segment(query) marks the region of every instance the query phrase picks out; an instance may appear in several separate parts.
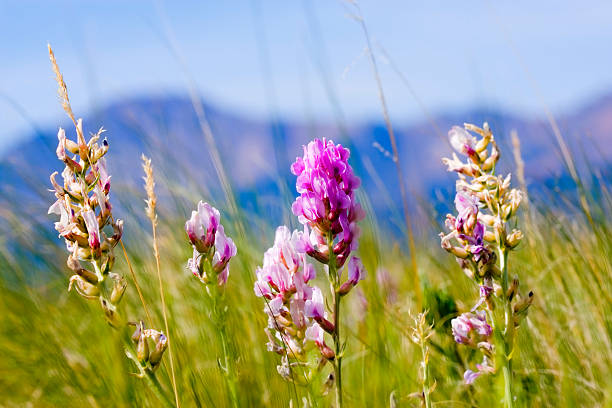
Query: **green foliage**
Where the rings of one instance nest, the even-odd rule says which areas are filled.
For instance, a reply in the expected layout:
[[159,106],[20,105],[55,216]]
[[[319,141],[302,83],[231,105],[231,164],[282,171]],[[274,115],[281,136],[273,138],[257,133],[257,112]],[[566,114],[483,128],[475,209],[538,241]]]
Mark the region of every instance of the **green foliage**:
[[[67,292],[68,271],[64,264],[66,255],[57,238],[48,232],[52,220],[16,219],[17,209],[2,214],[10,228],[2,231],[0,253],[0,398],[3,406],[125,406],[154,407],[160,404],[145,383],[129,374],[137,371],[124,356],[121,339],[100,316],[99,305]],[[612,387],[612,244],[609,219],[592,222],[576,207],[558,213],[532,203],[522,220],[526,237],[514,254],[509,270],[535,291],[535,301],[517,339],[515,371],[519,406],[609,406]],[[376,227],[378,220],[369,215],[359,250],[370,275],[342,305],[344,319],[343,334],[348,338],[343,381],[347,406],[388,406],[392,392],[399,406],[419,406],[420,401],[408,395],[419,390],[418,371],[421,352],[409,339],[410,311],[415,312],[415,290],[411,286],[411,263],[402,243],[395,243]],[[184,267],[191,250],[182,229],[188,210],[199,198],[173,194],[173,199],[160,204],[159,242],[179,395],[183,406],[231,406],[217,360],[222,354],[220,337],[210,317],[210,304],[200,284]],[[280,357],[266,350],[264,304],[253,294],[254,270],[262,261],[263,251],[272,244],[273,227],[241,213],[239,220],[224,215],[224,225],[238,247],[238,257],[232,261],[226,297],[229,303],[227,331],[237,373],[240,405],[284,407],[305,397],[317,406],[330,406],[333,396],[324,394],[327,371],[322,372],[309,387],[292,386],[275,373]],[[421,233],[417,258],[425,304],[436,330],[431,340],[430,375],[437,385],[432,395],[434,406],[498,406],[501,399],[496,378],[480,377],[471,388],[463,384],[462,375],[467,365],[477,363],[467,350],[455,347],[449,328],[450,319],[473,306],[479,294],[454,261],[439,246],[435,231]],[[145,222],[139,223],[141,209],[124,206],[126,247],[156,327],[161,327],[162,319],[150,233]],[[147,320],[131,279],[122,309],[123,315]],[[171,396],[167,354],[157,377]],[[118,247],[116,270],[130,278],[125,260]],[[135,206],[141,198],[116,190],[114,195]],[[389,273],[384,285],[376,274],[381,267]],[[242,235],[237,221],[252,220]],[[606,211],[593,201],[593,213]],[[316,282],[326,288],[322,272]],[[172,184],[158,179],[159,186]]]

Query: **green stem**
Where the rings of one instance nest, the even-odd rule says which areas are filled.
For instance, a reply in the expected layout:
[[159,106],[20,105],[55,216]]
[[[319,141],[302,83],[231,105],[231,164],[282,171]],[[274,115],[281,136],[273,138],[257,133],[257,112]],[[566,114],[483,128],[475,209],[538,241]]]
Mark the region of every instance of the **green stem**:
[[139,371],[138,378],[145,378],[151,389],[163,406],[169,408],[173,408],[174,406],[173,402],[167,397],[166,393],[161,385],[158,380],[154,372],[148,367],[139,362],[136,356],[133,354],[131,345],[128,345],[125,350],[125,353],[128,358],[134,362],[137,367]]
[[221,288],[217,285],[215,280],[214,284],[213,305],[213,312],[214,322],[220,334],[223,353],[224,366],[222,369],[230,395],[232,406],[236,408],[239,407],[236,385],[235,371],[233,365],[233,360],[230,359],[229,354],[229,344],[226,331],[224,303],[222,301],[222,297]]
[[334,334],[335,356],[336,362],[335,366],[336,388],[336,408],[342,408],[342,383],[341,370],[342,356],[340,334],[340,296],[338,292],[334,290],[334,325],[335,329]]
[[167,396],[161,385],[158,380],[154,372],[147,368],[144,369],[146,379],[154,393],[162,404],[167,407],[174,407],[174,405]]
[[342,356],[340,330],[340,303],[341,297],[338,291],[339,285],[335,255],[333,251],[333,238],[330,231],[327,236],[329,257],[328,266],[328,276],[331,286],[333,294],[334,312],[334,327],[335,329],[332,337],[334,342],[335,354],[334,374],[335,376],[335,386],[336,408],[342,408],[342,376],[341,370]]
[[424,398],[426,408],[431,408],[429,381],[428,358],[427,353],[426,346],[423,341],[421,344],[422,355],[423,367],[424,372],[423,373],[423,390],[422,390]]
[[509,288],[508,277],[508,270],[507,266],[508,250],[503,247],[499,247],[500,263],[500,267],[502,271],[502,295],[504,307],[504,319],[503,348],[503,359],[504,364],[502,369],[504,378],[504,404],[506,408],[513,408],[514,400],[513,401],[512,382],[513,373],[512,370],[512,358],[514,335],[514,321],[511,303],[507,296],[508,286]]

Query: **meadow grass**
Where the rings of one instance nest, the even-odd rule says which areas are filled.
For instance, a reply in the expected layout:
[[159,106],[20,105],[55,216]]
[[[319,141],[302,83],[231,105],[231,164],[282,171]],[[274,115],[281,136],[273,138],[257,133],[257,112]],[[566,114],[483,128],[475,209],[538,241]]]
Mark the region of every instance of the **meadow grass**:
[[[156,406],[160,404],[145,384],[129,374],[135,370],[124,356],[121,340],[99,315],[99,306],[66,291],[65,252],[44,220],[20,220],[10,213],[2,214],[11,232],[3,231],[2,241],[15,240],[0,253],[1,325],[0,395],[4,406]],[[526,237],[514,254],[509,275],[518,274],[526,287],[532,288],[537,296],[518,338],[515,371],[519,406],[609,406],[612,388],[611,257],[610,227],[604,198],[599,202],[591,200],[591,209],[602,215],[591,224],[578,205],[554,212],[550,202],[532,200],[522,220]],[[421,404],[407,395],[420,390],[418,367],[422,357],[420,348],[410,341],[411,313],[417,312],[410,261],[403,244],[388,237],[370,212],[361,238],[360,255],[371,276],[359,285],[359,295],[349,297],[342,305],[348,348],[343,377],[346,406],[387,406],[392,398],[398,406]],[[183,406],[230,406],[229,393],[217,366],[222,347],[217,330],[209,318],[210,300],[184,266],[190,252],[182,227],[196,194],[179,194],[165,188],[174,198],[159,206],[157,236],[161,260],[160,267],[171,334],[178,396]],[[324,373],[309,388],[295,387],[275,373],[279,357],[265,349],[263,302],[253,294],[254,272],[273,237],[273,226],[263,221],[251,221],[243,234],[237,233],[237,220],[226,217],[224,223],[239,249],[237,259],[233,259],[226,294],[230,307],[227,314],[230,349],[237,370],[239,401],[244,406],[285,406],[306,396],[318,406],[330,406],[333,391],[324,397]],[[474,387],[464,385],[461,374],[475,356],[456,346],[450,333],[450,319],[469,309],[478,297],[468,278],[440,247],[433,230],[417,239],[417,260],[425,307],[435,328],[430,343],[429,375],[437,384],[432,396],[433,406],[497,406],[501,400],[501,385],[494,377],[482,377]],[[124,241],[154,324],[164,327],[151,234],[140,204],[145,196],[117,188],[114,195],[128,201]],[[131,280],[125,302],[126,315],[146,317]],[[169,396],[173,394],[167,361],[157,373]],[[128,274],[125,260],[119,252],[115,269]],[[242,220],[253,219],[252,214],[240,213]]]
[[[212,154],[222,193],[203,198],[204,187],[188,182],[185,188],[174,183],[176,157],[154,156],[159,201],[151,208],[153,180],[147,180],[147,194],[138,185],[114,183],[112,198],[117,217],[125,219],[125,257],[118,246],[115,268],[130,280],[121,308],[123,315],[150,321],[151,327],[164,327],[172,346],[156,374],[168,399],[177,399],[181,406],[233,406],[232,395],[219,367],[226,346],[235,370],[238,406],[308,406],[331,406],[334,392],[326,383],[329,367],[304,388],[285,381],[276,373],[280,358],[266,349],[264,302],[254,294],[255,268],[262,264],[263,252],[272,245],[275,223],[257,214],[238,208],[202,108],[196,106],[202,131]],[[523,285],[535,291],[535,300],[518,333],[514,362],[516,406],[612,406],[612,284],[611,201],[605,181],[590,190],[585,187],[595,175],[578,176],[564,149],[563,158],[570,169],[579,193],[539,190],[522,210],[519,222],[526,237],[513,254],[508,276],[519,275]],[[420,211],[430,216],[430,225],[413,238],[394,237],[371,210],[362,225],[359,254],[370,274],[342,304],[342,334],[348,344],[343,363],[344,406],[420,406],[423,401],[413,396],[423,389],[418,367],[424,359],[423,345],[412,342],[414,315],[425,309],[434,334],[427,341],[428,372],[431,406],[500,406],[504,395],[502,376],[483,376],[472,386],[464,385],[463,372],[476,362],[476,353],[457,346],[451,335],[450,320],[471,309],[479,293],[454,260],[440,248],[438,236],[443,218],[425,200]],[[124,333],[111,330],[100,314],[99,305],[66,291],[69,275],[65,263],[66,251],[51,226],[53,220],[42,216],[49,205],[40,196],[25,206],[10,197],[1,197],[6,206],[0,207],[0,334],[0,404],[10,407],[81,406],[160,406],[160,399],[134,374],[137,370],[124,354]],[[212,202],[217,195],[225,227],[238,248],[225,292],[227,345],[211,316],[212,300],[184,265],[192,253],[183,227],[191,209],[201,198]],[[292,220],[288,204],[294,197],[272,197],[285,211],[282,220]],[[517,155],[519,183],[525,189],[520,159]],[[316,283],[325,288],[325,276],[320,267]],[[65,89],[64,108],[74,120]],[[409,214],[404,191],[402,198],[406,221]],[[364,207],[369,208],[367,196],[360,194]],[[142,199],[149,199],[146,215]]]

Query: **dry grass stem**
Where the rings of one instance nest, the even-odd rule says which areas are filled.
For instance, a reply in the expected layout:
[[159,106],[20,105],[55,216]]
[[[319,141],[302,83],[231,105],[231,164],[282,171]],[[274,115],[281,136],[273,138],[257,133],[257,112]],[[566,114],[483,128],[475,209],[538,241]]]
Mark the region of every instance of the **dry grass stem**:
[[142,154],[143,168],[145,175],[143,178],[145,182],[145,188],[147,195],[145,210],[148,218],[151,220],[153,237],[153,246],[157,272],[158,280],[165,330],[168,340],[168,348],[170,364],[171,377],[176,406],[180,408],[173,359],[172,346],[167,314],[167,310],[164,293],[160,265],[160,258],[157,237],[157,216],[155,212],[157,200],[154,189],[155,185],[153,170],[151,163],[151,159]]

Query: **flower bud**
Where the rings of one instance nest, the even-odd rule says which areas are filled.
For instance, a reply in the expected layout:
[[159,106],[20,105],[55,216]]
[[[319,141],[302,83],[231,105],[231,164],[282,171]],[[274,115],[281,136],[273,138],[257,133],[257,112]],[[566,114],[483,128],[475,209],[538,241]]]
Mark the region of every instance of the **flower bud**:
[[77,121],[76,129],[77,131],[77,137],[79,152],[79,156],[84,160],[88,159],[88,155],[89,151],[88,146],[85,140],[82,128],[82,120],[80,117]]
[[478,349],[486,356],[490,358],[494,357],[494,347],[491,343],[487,341],[482,341],[484,342],[479,342],[477,345]]
[[498,161],[500,156],[498,151],[495,145],[494,144],[491,150],[491,154],[484,162],[481,167],[483,171],[487,172],[491,171]]
[[504,244],[505,230],[503,223],[499,220],[499,219],[495,221],[493,229],[494,229],[495,237],[495,241],[501,246]]
[[138,361],[142,364],[146,363],[149,357],[149,348],[147,339],[144,334],[142,332],[138,340],[137,349],[137,357]]
[[534,298],[533,295],[533,291],[530,291],[527,297],[523,298],[520,299],[516,305],[515,303],[513,310],[515,315],[518,315],[525,314],[532,303]]
[[95,285],[98,283],[98,279],[95,273],[83,268],[82,267],[77,257],[74,256],[74,254],[70,254],[67,260],[68,267],[83,279],[90,284]]
[[127,282],[125,278],[115,273],[111,273],[110,276],[113,281],[113,289],[110,298],[111,304],[117,305],[121,300],[127,286]]
[[100,297],[100,302],[105,315],[105,317],[108,322],[112,327],[117,328],[121,326],[122,322],[120,317],[117,311],[115,306],[108,301],[102,297]]
[[518,276],[514,275],[516,276],[513,279],[511,284],[506,293],[506,298],[507,298],[509,302],[511,302],[518,289],[519,283],[519,281]]
[[479,154],[486,153],[486,150],[492,138],[488,137],[483,137],[482,139],[478,141],[475,147],[476,152]]
[[519,244],[523,237],[523,233],[519,230],[513,229],[511,233],[506,239],[506,245],[510,248],[514,248]]
[[185,224],[185,230],[192,245],[201,253],[207,253],[215,243],[215,237],[219,223],[220,214],[218,210],[207,203],[200,201],[198,204],[197,211],[193,211],[190,219]]
[[68,291],[70,291],[73,286],[78,294],[87,299],[95,299],[99,296],[100,292],[99,287],[95,285],[88,282],[79,275],[73,275],[69,281]]
[[129,322],[128,325],[133,326],[137,327],[136,328],[134,332],[131,336],[132,341],[133,341],[137,343],[141,336],[144,331],[144,324],[143,320],[138,322]]
[[168,342],[167,338],[164,334],[160,332],[155,340],[155,349],[150,353],[149,360],[151,364],[154,368],[159,364],[162,358],[163,354],[167,347],[167,342]]
[[320,351],[322,356],[326,358],[328,360],[334,360],[335,356],[335,354],[333,350],[328,346],[324,343],[318,347]]
[[113,253],[109,251],[103,259],[102,263],[101,264],[100,269],[103,275],[105,275],[109,273],[112,269],[114,265],[115,259],[115,257]]
[[65,148],[73,154],[78,154],[78,144],[73,141],[69,139],[66,139],[65,142]]
[[367,273],[360,259],[360,258],[354,256],[349,260],[348,267],[348,280],[339,288],[338,293],[342,296],[348,294],[351,289],[356,286],[359,281],[365,279]]
[[512,189],[509,193],[508,195],[509,199],[510,212],[509,213],[508,218],[512,217],[516,212],[518,209],[522,200],[522,194],[520,190],[516,189]]

